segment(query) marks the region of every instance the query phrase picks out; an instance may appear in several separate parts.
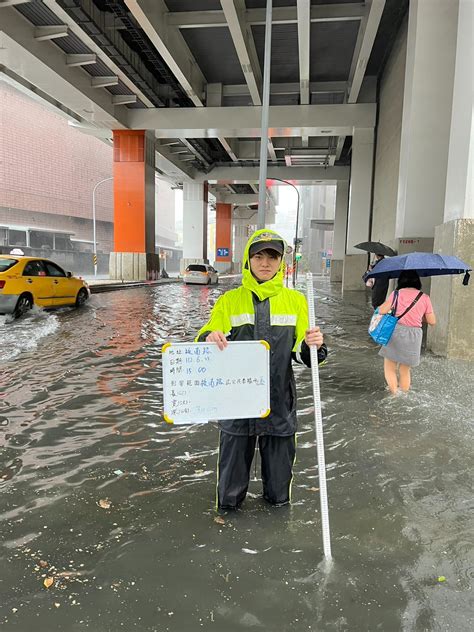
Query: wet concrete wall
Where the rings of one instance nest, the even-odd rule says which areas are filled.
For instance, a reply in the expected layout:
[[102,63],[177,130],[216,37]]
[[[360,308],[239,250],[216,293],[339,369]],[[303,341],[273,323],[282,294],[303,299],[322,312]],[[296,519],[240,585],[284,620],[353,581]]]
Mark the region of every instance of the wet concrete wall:
[[395,44],[381,80],[379,100],[379,115],[376,139],[376,154],[374,182],[372,230],[370,239],[390,244],[395,236],[395,224],[397,207],[398,184],[402,119],[405,73],[407,38],[407,18],[400,30]]

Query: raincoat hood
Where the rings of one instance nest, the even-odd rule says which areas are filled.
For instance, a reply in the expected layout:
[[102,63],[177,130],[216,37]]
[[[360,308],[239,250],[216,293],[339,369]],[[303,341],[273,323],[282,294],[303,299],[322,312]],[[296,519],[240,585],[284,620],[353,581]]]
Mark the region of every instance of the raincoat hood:
[[282,289],[284,285],[284,278],[285,262],[283,257],[279,268],[275,276],[271,279],[260,284],[252,274],[250,269],[249,252],[250,246],[257,241],[273,241],[277,240],[282,242],[284,250],[286,249],[286,241],[276,232],[269,229],[261,229],[253,233],[249,239],[244,250],[243,260],[242,264],[243,272],[242,285],[253,293],[262,301],[279,293]]

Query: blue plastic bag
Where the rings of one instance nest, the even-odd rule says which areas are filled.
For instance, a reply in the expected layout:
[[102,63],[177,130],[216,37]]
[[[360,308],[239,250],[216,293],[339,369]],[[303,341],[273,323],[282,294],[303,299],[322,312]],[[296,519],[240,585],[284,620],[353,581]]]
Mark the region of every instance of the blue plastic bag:
[[384,346],[387,345],[392,335],[399,318],[389,313],[383,315],[379,313],[379,311],[377,307],[370,321],[368,332],[371,337],[376,343]]

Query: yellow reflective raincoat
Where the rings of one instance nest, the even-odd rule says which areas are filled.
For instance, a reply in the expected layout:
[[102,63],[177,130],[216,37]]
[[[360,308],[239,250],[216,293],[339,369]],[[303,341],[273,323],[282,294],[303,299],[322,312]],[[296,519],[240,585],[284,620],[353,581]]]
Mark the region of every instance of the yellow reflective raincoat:
[[[268,417],[261,419],[225,420],[218,423],[223,432],[236,435],[259,435],[290,436],[296,432],[296,389],[291,359],[310,366],[310,355],[309,348],[303,340],[308,326],[308,311],[306,298],[300,292],[284,287],[284,274],[285,264],[283,259],[277,274],[269,281],[259,283],[250,271],[249,256],[249,247],[257,241],[268,240],[279,240],[286,247],[284,240],[274,231],[264,229],[255,232],[248,241],[244,253],[242,286],[224,293],[214,305],[209,320],[198,333],[195,341],[204,341],[211,331],[222,331],[230,341],[256,340],[266,340],[270,345],[271,352],[270,367],[270,388],[271,412]],[[328,353],[324,344],[318,351],[318,359],[321,363]]]

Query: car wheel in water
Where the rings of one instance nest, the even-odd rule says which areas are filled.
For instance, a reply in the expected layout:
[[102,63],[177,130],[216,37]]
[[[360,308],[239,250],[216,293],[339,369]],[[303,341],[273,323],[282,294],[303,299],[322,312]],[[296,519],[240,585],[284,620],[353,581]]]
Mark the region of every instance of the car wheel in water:
[[85,304],[88,299],[88,294],[86,289],[82,288],[83,289],[80,289],[76,298],[76,307],[81,307]]
[[27,311],[31,310],[33,306],[33,301],[30,295],[26,294],[22,294],[19,298],[17,304],[15,308],[14,315],[15,318],[19,318],[24,315]]

